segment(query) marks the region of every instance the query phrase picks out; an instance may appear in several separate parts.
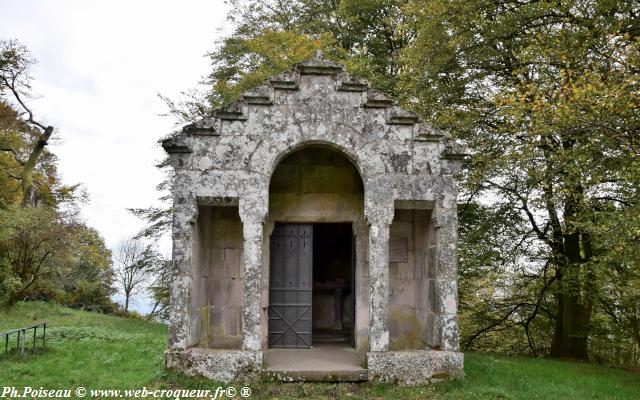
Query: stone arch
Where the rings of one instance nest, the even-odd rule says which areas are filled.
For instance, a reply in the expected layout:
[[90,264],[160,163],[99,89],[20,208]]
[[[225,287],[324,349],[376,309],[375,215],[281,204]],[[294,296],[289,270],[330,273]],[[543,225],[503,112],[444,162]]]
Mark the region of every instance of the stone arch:
[[[344,288],[346,295],[337,300],[327,295],[326,290],[313,288],[313,308],[334,310],[336,306],[345,313],[335,321],[340,321],[341,332],[328,333],[340,336],[348,332],[350,344],[361,351],[368,350],[368,334],[369,292],[367,262],[368,225],[365,216],[365,181],[358,162],[358,154],[333,142],[322,140],[306,140],[289,147],[271,160],[269,178],[266,182],[266,196],[268,200],[268,210],[264,228],[263,244],[262,273],[265,278],[262,293],[263,299],[271,299],[270,282],[272,272],[271,246],[272,234],[278,225],[295,224],[313,224],[313,237],[318,238],[318,243],[323,243],[332,232],[340,237],[338,250],[348,250],[348,255],[343,258],[349,265],[346,270],[349,277],[346,281],[350,288]],[[313,319],[313,330],[331,331],[331,316],[328,320],[320,318]],[[262,333],[263,348],[270,347],[269,318],[264,314],[262,326],[266,328]],[[312,315],[337,315],[329,312],[316,312]],[[321,260],[323,252],[313,254],[315,264],[317,255]],[[314,267],[312,271],[323,271]],[[344,229],[350,230],[348,236]],[[346,234],[349,242],[344,241]],[[337,273],[334,267],[331,273]],[[326,279],[330,278],[321,274]]]
[[282,161],[295,152],[314,147],[330,149],[341,155],[351,162],[357,172],[362,183],[364,193],[366,193],[366,182],[367,180],[360,166],[359,158],[356,152],[351,149],[348,149],[336,143],[324,140],[303,140],[281,152],[264,164],[269,165],[269,178],[267,184],[267,189],[268,191],[274,174]]

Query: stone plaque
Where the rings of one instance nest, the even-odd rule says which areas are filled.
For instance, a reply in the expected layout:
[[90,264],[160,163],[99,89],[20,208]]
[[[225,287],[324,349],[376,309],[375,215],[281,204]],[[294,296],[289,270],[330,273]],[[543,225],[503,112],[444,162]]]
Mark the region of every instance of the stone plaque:
[[406,237],[392,237],[389,241],[389,262],[400,263],[404,263],[408,262],[408,241]]

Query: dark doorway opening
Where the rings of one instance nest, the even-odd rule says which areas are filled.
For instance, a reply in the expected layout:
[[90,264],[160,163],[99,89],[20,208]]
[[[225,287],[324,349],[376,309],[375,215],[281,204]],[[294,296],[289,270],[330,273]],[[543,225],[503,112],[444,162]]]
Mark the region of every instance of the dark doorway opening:
[[326,343],[354,346],[355,309],[354,272],[355,259],[354,242],[351,223],[315,223],[313,227],[313,248],[312,325],[312,339],[314,346]]

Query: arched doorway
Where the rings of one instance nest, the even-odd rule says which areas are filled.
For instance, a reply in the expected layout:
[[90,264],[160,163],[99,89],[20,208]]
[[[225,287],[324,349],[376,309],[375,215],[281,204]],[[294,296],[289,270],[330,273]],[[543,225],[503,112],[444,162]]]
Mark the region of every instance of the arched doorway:
[[293,151],[280,161],[271,178],[269,190],[269,223],[272,229],[269,241],[269,278],[268,347],[308,348],[324,344],[354,346],[356,341],[357,262],[358,232],[363,232],[363,184],[359,172],[351,161],[341,153],[328,147],[312,146]]

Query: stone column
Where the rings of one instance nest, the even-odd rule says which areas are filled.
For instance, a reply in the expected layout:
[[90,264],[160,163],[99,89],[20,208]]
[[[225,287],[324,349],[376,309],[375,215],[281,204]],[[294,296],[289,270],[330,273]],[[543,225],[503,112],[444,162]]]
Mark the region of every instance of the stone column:
[[261,348],[261,297],[263,226],[266,209],[248,201],[240,200],[240,215],[243,225],[243,234],[244,242],[243,246],[244,268],[243,307],[242,315],[243,329],[243,350],[259,352]]
[[369,235],[369,285],[370,289],[369,320],[370,352],[388,351],[389,345],[389,331],[388,327],[389,311],[389,228],[393,219],[394,207],[381,203],[372,206],[369,202],[365,211],[370,226]]
[[193,230],[198,211],[197,203],[195,197],[183,193],[177,188],[174,192],[173,217],[173,229],[172,233],[173,243],[173,266],[171,284],[170,307],[169,350],[183,350],[192,345],[191,318],[190,310],[192,291],[192,250]]
[[436,273],[435,289],[436,293],[436,311],[437,315],[436,330],[441,342],[441,349],[447,351],[458,351],[459,346],[457,310],[457,231],[458,222],[455,202],[451,202],[448,207],[438,206],[434,209],[435,221],[439,225],[438,233],[436,255],[438,267]]

